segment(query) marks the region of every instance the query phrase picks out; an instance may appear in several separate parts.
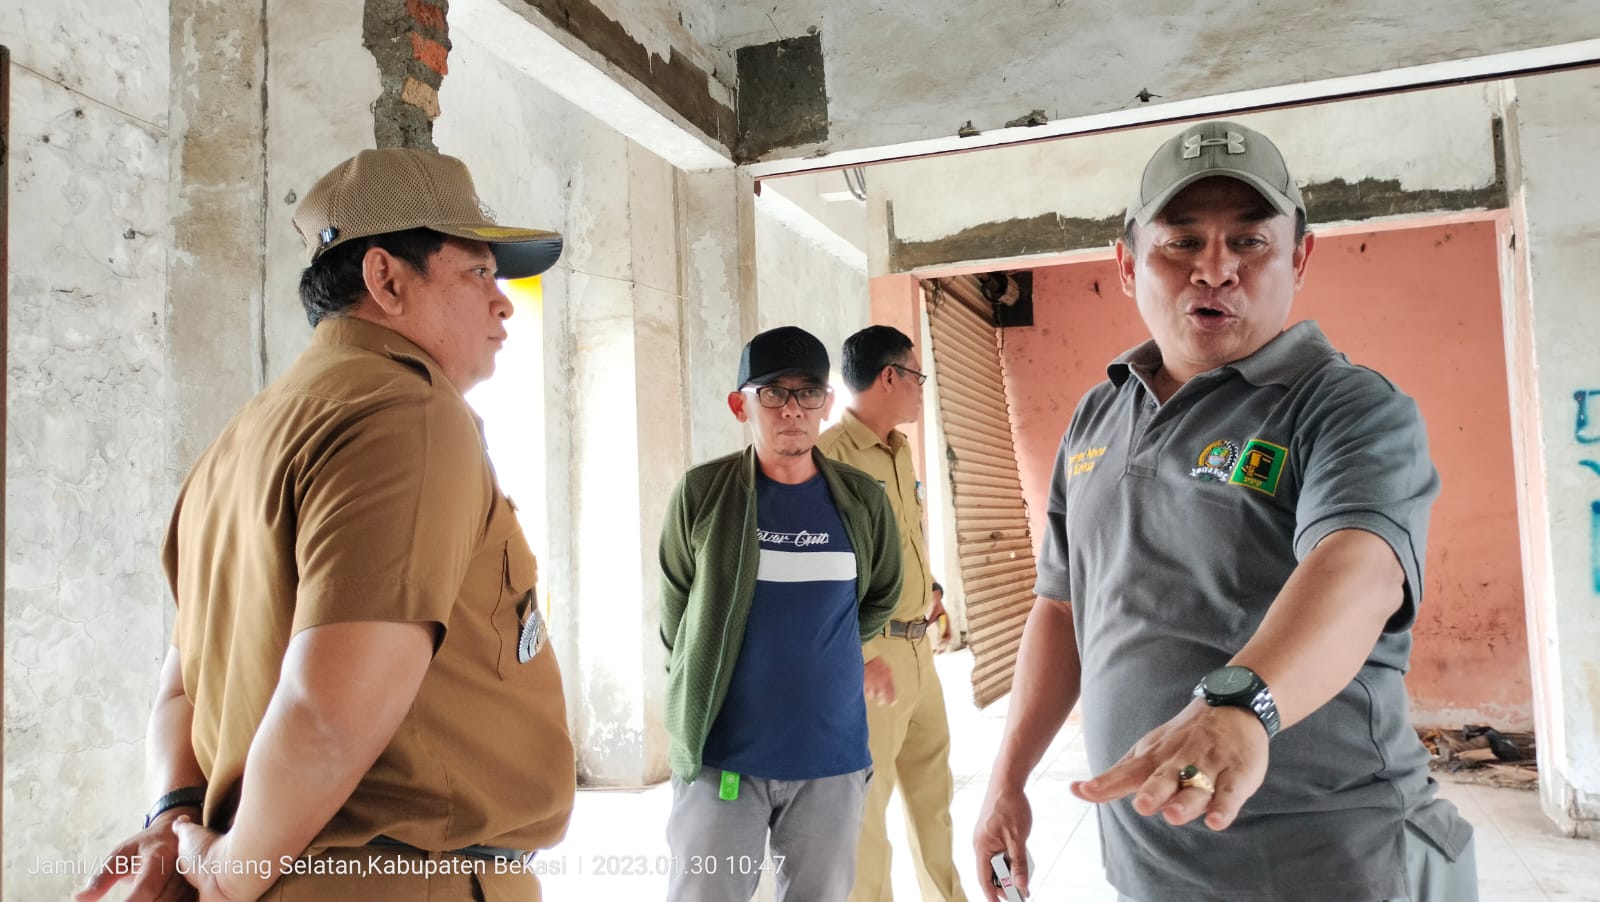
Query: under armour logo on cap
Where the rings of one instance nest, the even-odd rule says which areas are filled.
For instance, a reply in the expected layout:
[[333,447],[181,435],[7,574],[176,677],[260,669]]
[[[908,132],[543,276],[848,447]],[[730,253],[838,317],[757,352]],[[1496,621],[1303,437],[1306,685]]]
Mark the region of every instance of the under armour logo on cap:
[[1204,138],[1198,133],[1187,136],[1183,142],[1182,159],[1194,159],[1199,157],[1204,147],[1226,145],[1226,153],[1231,154],[1245,154],[1244,136],[1236,131],[1227,131],[1225,137],[1211,138]]
[[1212,121],[1191,126],[1173,135],[1153,154],[1141,175],[1139,193],[1125,215],[1124,224],[1148,224],[1182,190],[1201,179],[1218,176],[1242,181],[1258,191],[1278,212],[1287,215],[1305,215],[1304,202],[1280,152],[1269,138],[1243,124],[1226,121]]

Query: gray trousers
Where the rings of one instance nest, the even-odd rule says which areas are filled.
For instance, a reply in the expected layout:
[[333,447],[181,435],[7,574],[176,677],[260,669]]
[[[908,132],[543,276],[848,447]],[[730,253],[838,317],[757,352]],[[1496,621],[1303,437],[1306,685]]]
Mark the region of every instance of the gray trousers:
[[[719,799],[721,771],[705,767],[695,783],[673,779],[673,803],[666,834],[674,862],[667,902],[750,902],[764,871],[773,872],[779,902],[844,902],[854,880],[854,857],[870,769],[833,777],[795,781],[741,777],[737,800]],[[769,833],[772,858],[767,859]]]
[[[1404,898],[1376,900],[1374,902],[1479,902],[1474,840],[1470,839],[1454,861],[1418,831],[1408,825],[1406,829],[1405,863],[1410,894]],[[1119,902],[1136,902],[1129,897],[1118,894]]]

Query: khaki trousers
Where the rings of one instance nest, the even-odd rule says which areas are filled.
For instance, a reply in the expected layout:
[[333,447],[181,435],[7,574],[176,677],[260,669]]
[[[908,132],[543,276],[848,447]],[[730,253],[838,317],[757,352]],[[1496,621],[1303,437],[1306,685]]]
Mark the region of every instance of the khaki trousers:
[[525,869],[512,870],[512,865],[447,853],[427,853],[411,850],[369,846],[357,848],[336,848],[298,860],[296,872],[285,873],[261,898],[264,902],[342,902],[346,900],[370,900],[386,902],[540,902],[541,894],[537,876]]
[[942,689],[934,667],[932,645],[926,637],[914,641],[881,636],[870,641],[866,651],[886,660],[894,680],[897,702],[885,707],[867,699],[867,716],[874,777],[868,789],[856,857],[856,877],[850,896],[851,902],[889,902],[893,899],[890,875],[892,851],[886,829],[886,810],[892,793],[898,788],[904,805],[911,857],[916,869],[924,901],[966,902],[952,857],[953,833],[950,811],[954,785],[949,765],[950,736]]

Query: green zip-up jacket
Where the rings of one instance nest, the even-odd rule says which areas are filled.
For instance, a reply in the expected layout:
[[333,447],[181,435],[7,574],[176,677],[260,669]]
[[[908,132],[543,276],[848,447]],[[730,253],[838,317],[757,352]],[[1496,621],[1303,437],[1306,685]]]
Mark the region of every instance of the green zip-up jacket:
[[[660,608],[661,637],[669,653],[666,724],[671,739],[670,762],[674,775],[690,783],[700,774],[704,742],[725,698],[741,647],[757,580],[759,558],[754,449],[750,448],[694,467],[680,481],[668,505],[659,548],[662,577]],[[857,557],[860,635],[863,642],[880,633],[899,599],[902,576],[898,530],[883,486],[862,471],[829,459],[814,449],[811,455],[826,480]]]

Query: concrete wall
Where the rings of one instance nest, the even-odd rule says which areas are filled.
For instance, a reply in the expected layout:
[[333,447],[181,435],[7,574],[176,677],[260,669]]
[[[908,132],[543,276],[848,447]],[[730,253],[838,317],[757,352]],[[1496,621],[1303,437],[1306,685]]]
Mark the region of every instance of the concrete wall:
[[[784,325],[797,325],[816,335],[828,347],[836,378],[840,374],[841,350],[844,339],[872,322],[864,254],[825,228],[798,206],[775,192],[765,191],[755,199],[758,315],[758,332]],[[738,364],[736,355],[723,365],[730,388]]]
[[[1429,0],[1400,6],[1384,0],[1355,0],[1330,17],[1325,5],[1304,0],[1272,0],[1244,6],[1219,0],[1142,0],[1120,4],[1022,0],[1004,8],[972,3],[904,4],[845,0],[799,0],[774,8],[769,4],[731,4],[722,17],[723,45],[737,47],[820,30],[828,102],[825,140],[769,153],[786,168],[880,158],[887,154],[946,150],[1181,115],[1320,96],[1406,79],[1392,70],[1600,38],[1600,21],[1587,4],[1556,0]],[[1040,109],[1050,124],[1036,128],[1005,128],[1005,123]],[[1569,47],[1566,53],[1530,53],[1526,61],[1593,56],[1593,48]],[[982,135],[965,140],[954,137],[968,120]]]
[[1593,337],[1600,333],[1600,306],[1594,302],[1594,286],[1600,283],[1600,259],[1595,255],[1600,169],[1590,150],[1600,138],[1600,74],[1590,71],[1517,80],[1509,89],[1519,183],[1514,184],[1516,302],[1507,314],[1513,395],[1521,401],[1517,419],[1523,435],[1517,461],[1527,558],[1530,646],[1537,699],[1542,802],[1545,812],[1569,833],[1600,837],[1600,619],[1593,614],[1600,591],[1600,453],[1600,370]]
[[137,2],[96,9],[37,3],[0,5],[0,41],[11,48],[9,345],[6,504],[3,888],[5,898],[62,898],[130,827],[135,826],[148,802],[143,787],[143,734],[167,633],[156,549],[167,519],[166,437],[159,411],[167,373],[168,33],[165,4]]
[[[871,166],[868,247],[873,276],[951,262],[1033,257],[1109,246],[1122,232],[1122,217],[1151,152],[1181,127],[1162,126]],[[1500,112],[1497,86],[1472,85],[1234,117],[1271,137],[1289,160],[1316,223],[1329,223],[1505,206],[1497,163],[1494,119]]]
[[[64,897],[146,808],[143,735],[158,665],[167,645],[172,611],[156,555],[175,489],[194,457],[243,400],[290,364],[311,336],[294,293],[306,253],[289,220],[297,201],[329,165],[377,140],[370,104],[383,88],[361,8],[330,12],[303,0],[274,0],[258,8],[135,3],[113,11],[7,3],[0,10],[0,39],[12,48],[10,337],[6,621],[4,895],[27,899]],[[597,597],[607,601],[558,633],[588,777],[642,783],[666,773],[658,712],[661,659],[654,625],[653,547],[663,499],[688,460],[687,386],[699,384],[678,350],[734,349],[754,324],[754,216],[749,178],[732,172],[687,176],[548,91],[465,35],[457,35],[438,98],[443,113],[427,137],[473,166],[483,198],[502,219],[553,227],[570,236],[568,256],[546,279],[548,448],[496,447],[497,465],[547,467],[549,533],[568,539],[543,562],[544,589],[568,615]],[[619,521],[632,523],[635,567],[615,567]],[[640,624],[613,673],[597,661],[617,653],[616,622]],[[636,473],[631,489],[610,465],[624,460]],[[623,679],[623,698],[607,697],[604,680]],[[679,322],[691,310],[692,342]]]
[[[1465,723],[1489,723],[1503,729],[1530,729],[1533,719],[1523,602],[1508,402],[1504,370],[1495,222],[1328,236],[1315,247],[1305,290],[1298,296],[1291,320],[1314,319],[1352,361],[1378,369],[1418,401],[1428,427],[1431,452],[1444,484],[1431,520],[1424,591],[1408,685],[1417,724],[1459,727]],[[1052,462],[1080,395],[1105,378],[1105,365],[1114,355],[1148,338],[1133,303],[1121,292],[1113,260],[1040,268],[1035,275],[1035,326],[1005,330],[1005,367],[1022,478],[1035,536],[1041,536]]]

